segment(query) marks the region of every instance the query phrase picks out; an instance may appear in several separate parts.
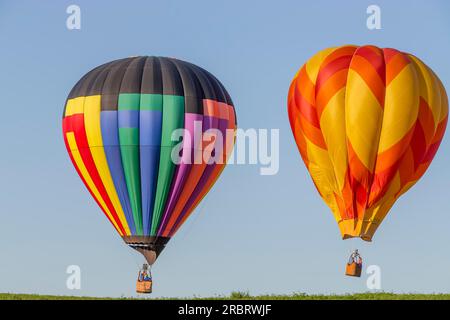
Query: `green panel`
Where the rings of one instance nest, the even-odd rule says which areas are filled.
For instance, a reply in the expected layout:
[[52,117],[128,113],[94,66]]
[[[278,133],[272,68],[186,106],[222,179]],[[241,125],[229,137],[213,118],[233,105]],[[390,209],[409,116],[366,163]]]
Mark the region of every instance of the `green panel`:
[[161,111],[162,109],[163,100],[163,96],[160,94],[141,94],[140,106],[140,110],[152,110]]
[[120,148],[125,178],[132,211],[133,217],[135,223],[137,235],[143,235],[141,199],[140,178],[139,144],[139,128],[119,128],[119,140],[121,145]]
[[118,102],[119,110],[139,110],[140,108],[140,104],[141,94],[137,93],[122,93],[119,95]]
[[163,212],[175,169],[175,164],[173,163],[171,158],[172,148],[176,145],[177,141],[171,141],[171,136],[173,131],[180,128],[184,128],[184,97],[180,96],[176,96],[164,95],[163,98],[162,130],[161,143],[158,177],[155,201],[152,217],[151,231],[151,235],[156,235]]

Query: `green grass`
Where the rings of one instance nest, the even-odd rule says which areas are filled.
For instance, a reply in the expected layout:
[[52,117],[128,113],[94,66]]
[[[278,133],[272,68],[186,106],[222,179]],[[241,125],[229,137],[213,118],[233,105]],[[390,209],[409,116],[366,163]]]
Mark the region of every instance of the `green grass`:
[[[361,293],[357,294],[331,295],[309,295],[302,293],[295,293],[288,295],[267,295],[253,296],[246,292],[233,292],[228,296],[200,297],[193,297],[193,299],[216,300],[301,300],[450,300],[450,294],[422,294],[418,293],[410,294],[399,294],[380,292],[382,293]],[[132,297],[112,298],[80,297],[74,296],[56,296],[48,295],[26,294],[0,293],[0,300],[106,300],[117,299],[121,300],[128,299],[137,299]],[[161,298],[164,299],[191,299],[189,298]]]

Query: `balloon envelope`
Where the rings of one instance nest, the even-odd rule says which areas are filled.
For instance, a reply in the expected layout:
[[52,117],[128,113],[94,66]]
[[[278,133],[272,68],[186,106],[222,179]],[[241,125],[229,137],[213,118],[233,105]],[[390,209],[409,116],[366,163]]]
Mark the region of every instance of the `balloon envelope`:
[[446,92],[441,82],[431,69],[415,56],[392,49],[383,49],[373,46],[342,46],[321,51],[311,58],[296,74],[291,84],[288,96],[288,111],[291,127],[300,153],[318,191],[333,213],[338,224],[343,238],[357,237],[370,241],[374,233],[396,200],[412,186],[424,173],[430,164],[444,135],[448,113],[448,102]]
[[[236,121],[232,100],[222,84],[212,74],[197,66],[177,59],[158,57],[133,57],[110,62],[100,66],[87,73],[74,87],[67,98],[63,116],[63,136],[70,157],[75,168],[89,191],[114,227],[127,244],[144,254],[150,264],[154,262],[160,252],[212,186],[222,171],[233,146]],[[202,136],[208,131],[212,142],[194,141],[198,133]],[[174,139],[173,133],[180,129],[184,136],[178,140]],[[234,133],[232,139],[227,138],[227,130]],[[179,154],[179,161],[174,160],[173,154]]]

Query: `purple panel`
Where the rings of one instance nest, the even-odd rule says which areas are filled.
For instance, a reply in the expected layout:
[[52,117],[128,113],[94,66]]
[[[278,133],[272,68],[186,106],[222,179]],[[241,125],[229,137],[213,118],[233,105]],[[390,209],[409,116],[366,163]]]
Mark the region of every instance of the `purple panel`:
[[[187,213],[189,209],[193,206],[195,200],[198,196],[203,190],[206,184],[208,179],[212,173],[217,164],[213,163],[207,165],[204,171],[202,176],[180,215],[179,216],[176,221],[169,233],[171,237],[177,228],[179,224]],[[218,128],[222,132],[223,140],[222,144],[225,149],[226,137],[226,130],[228,127],[228,120],[222,119],[218,119]],[[217,118],[205,117],[206,118],[210,118],[208,122],[213,123],[217,123]],[[217,126],[213,127],[217,128]]]

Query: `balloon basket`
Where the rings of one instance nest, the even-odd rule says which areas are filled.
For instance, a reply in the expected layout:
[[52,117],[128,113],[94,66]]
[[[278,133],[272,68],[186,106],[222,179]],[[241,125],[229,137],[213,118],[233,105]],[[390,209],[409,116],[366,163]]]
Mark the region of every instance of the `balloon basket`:
[[148,294],[152,293],[152,281],[145,280],[143,281],[137,281],[136,284],[136,291],[137,293]]
[[361,276],[362,268],[362,263],[360,263],[352,262],[351,264],[347,263],[346,268],[346,272],[344,273],[348,276],[359,277]]

